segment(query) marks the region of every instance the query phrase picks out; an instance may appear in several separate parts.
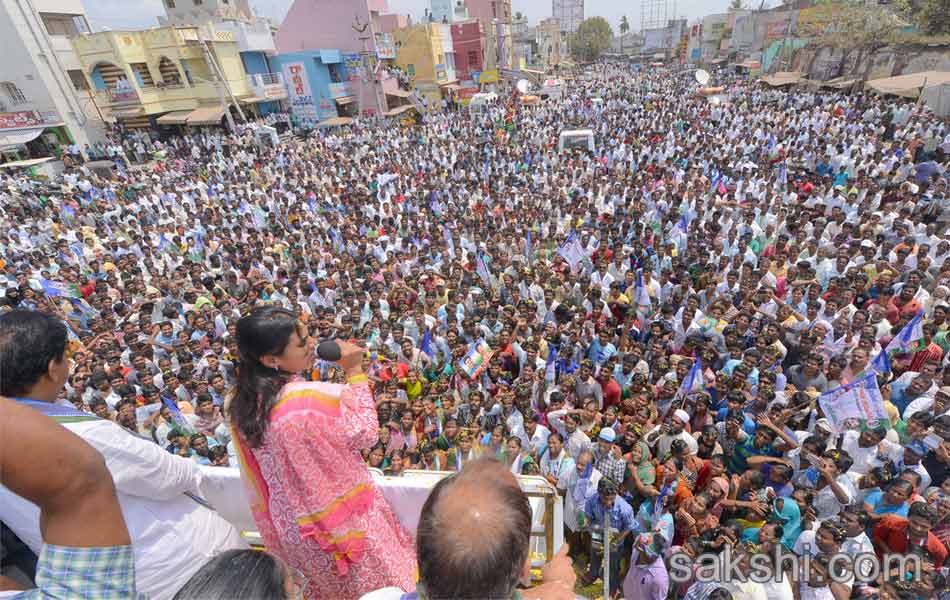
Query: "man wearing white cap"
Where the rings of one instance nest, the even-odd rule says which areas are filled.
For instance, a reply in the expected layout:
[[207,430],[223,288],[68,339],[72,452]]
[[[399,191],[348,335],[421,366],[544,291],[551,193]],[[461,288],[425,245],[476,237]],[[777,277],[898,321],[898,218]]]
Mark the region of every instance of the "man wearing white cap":
[[622,456],[620,448],[615,444],[616,438],[616,433],[613,428],[605,427],[600,431],[597,444],[593,449],[594,460],[595,468],[618,485],[623,483],[626,469],[626,463]]
[[699,448],[695,438],[689,433],[684,430],[690,419],[689,415],[685,410],[677,409],[672,413],[672,417],[649,432],[645,438],[646,442],[654,449],[654,456],[658,456],[662,460],[669,453],[673,440],[682,439],[687,445],[691,454],[695,454]]

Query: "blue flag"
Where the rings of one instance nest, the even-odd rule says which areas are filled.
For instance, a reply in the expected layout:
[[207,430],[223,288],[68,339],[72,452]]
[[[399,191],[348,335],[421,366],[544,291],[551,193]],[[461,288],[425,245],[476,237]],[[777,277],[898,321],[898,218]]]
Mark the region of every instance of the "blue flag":
[[526,258],[529,264],[532,262],[532,234],[530,228],[527,231],[525,241],[525,252]]
[[546,381],[553,383],[556,379],[557,349],[553,344],[549,344],[549,353],[546,362],[545,377]]
[[180,429],[187,433],[194,433],[194,431],[178,407],[176,402],[172,399],[165,396],[161,396],[161,401],[170,411],[172,419]]
[[427,355],[431,358],[434,356],[434,352],[432,348],[432,338],[430,329],[426,328],[425,332],[421,341],[420,346],[421,351]]

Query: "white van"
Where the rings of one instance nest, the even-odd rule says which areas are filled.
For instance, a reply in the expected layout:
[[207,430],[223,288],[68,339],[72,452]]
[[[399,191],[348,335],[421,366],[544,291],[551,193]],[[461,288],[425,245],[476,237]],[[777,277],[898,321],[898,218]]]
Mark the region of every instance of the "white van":
[[498,97],[496,93],[475,93],[472,97],[468,105],[469,109],[474,110],[482,110],[496,102]]
[[558,151],[580,149],[593,153],[595,149],[594,142],[594,134],[592,130],[588,129],[583,129],[579,130],[564,130],[559,134]]
[[544,82],[538,95],[543,99],[560,99],[564,92],[564,85],[562,80],[558,79],[546,79]]

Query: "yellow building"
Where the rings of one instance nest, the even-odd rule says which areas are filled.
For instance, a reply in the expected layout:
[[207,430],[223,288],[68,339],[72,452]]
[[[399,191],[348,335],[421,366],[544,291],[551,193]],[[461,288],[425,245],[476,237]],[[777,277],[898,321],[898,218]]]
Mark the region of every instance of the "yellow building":
[[442,98],[457,92],[459,88],[455,68],[454,49],[450,26],[442,23],[427,23],[393,31],[393,36],[396,49],[396,65],[408,75],[413,86],[419,94],[431,103],[441,102]]
[[71,41],[101,111],[128,127],[147,127],[151,125],[216,125],[222,122],[226,105],[232,106],[256,99],[243,67],[235,34],[206,26],[201,28],[191,27],[164,27],[141,31],[109,31],[81,36]]

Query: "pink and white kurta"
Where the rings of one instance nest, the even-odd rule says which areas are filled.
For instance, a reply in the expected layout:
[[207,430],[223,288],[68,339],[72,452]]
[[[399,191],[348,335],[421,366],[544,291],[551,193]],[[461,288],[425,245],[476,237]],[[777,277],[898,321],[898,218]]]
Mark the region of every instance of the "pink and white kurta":
[[353,378],[337,397],[331,384],[298,381],[287,384],[280,393],[261,446],[251,450],[239,439],[242,473],[252,486],[252,510],[267,548],[308,577],[305,599],[356,599],[372,590],[393,586],[412,591],[417,583],[414,544],[374,482],[359,452],[375,444],[378,438],[378,422],[371,391],[365,377]]

